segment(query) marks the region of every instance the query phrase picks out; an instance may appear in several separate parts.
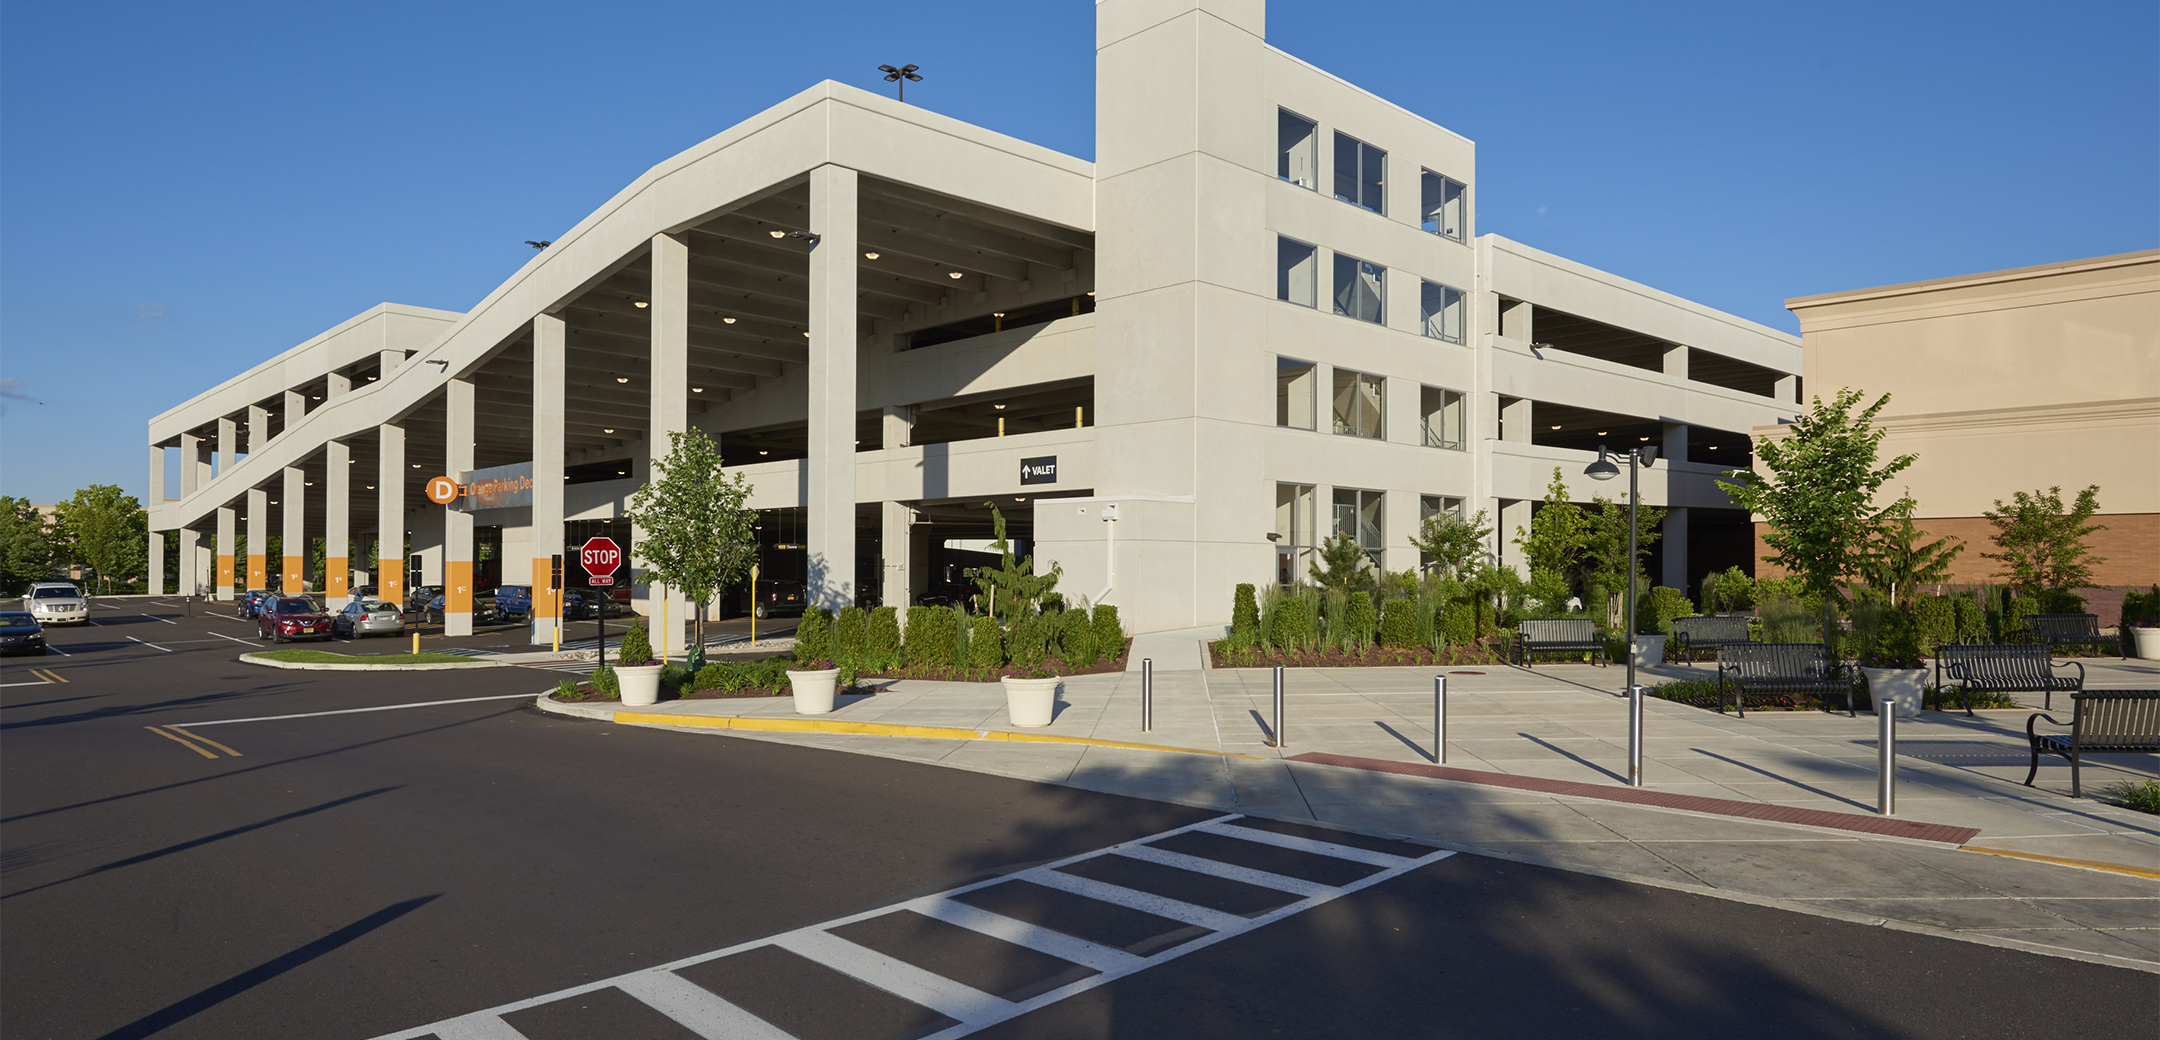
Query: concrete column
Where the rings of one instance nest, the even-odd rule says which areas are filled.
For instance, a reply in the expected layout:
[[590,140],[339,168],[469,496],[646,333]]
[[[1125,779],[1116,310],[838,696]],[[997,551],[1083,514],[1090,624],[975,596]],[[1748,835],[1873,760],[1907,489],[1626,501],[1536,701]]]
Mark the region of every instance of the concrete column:
[[147,492],[142,501],[146,507],[154,507],[166,500],[168,469],[165,449],[158,445],[149,445],[148,450],[148,468],[149,484]]
[[191,528],[181,528],[178,533],[179,539],[179,555],[176,594],[186,596],[198,596],[202,594],[199,533]]
[[[236,519],[235,510],[229,505],[217,508],[214,587],[217,598],[221,601],[232,601],[235,596],[235,565]],[[230,426],[230,422],[221,420],[221,425]]]
[[147,549],[146,592],[151,595],[163,595],[165,591],[163,578],[167,534],[162,531],[151,531],[146,539]]
[[533,487],[531,514],[531,586],[533,590],[531,644],[551,644],[559,622],[559,596],[550,589],[552,555],[565,552],[564,515],[564,452],[566,322],[556,315],[540,314],[533,319]]
[[1682,380],[1689,380],[1689,347],[1682,345],[1670,345],[1662,355],[1662,366],[1664,374],[1675,379]]
[[1500,304],[1499,323],[1501,336],[1526,342],[1532,341],[1533,333],[1533,306],[1525,301],[1504,301]]
[[283,472],[283,486],[280,504],[282,522],[281,527],[282,570],[281,591],[292,593],[306,591],[305,563],[307,558],[305,470],[299,467],[284,467]]
[[386,349],[379,352],[380,378],[387,379],[389,375],[404,364],[407,359],[405,353],[402,349]]
[[1688,444],[1690,433],[1690,425],[1682,423],[1665,423],[1660,450],[1660,461],[1688,462]]
[[[653,479],[649,459],[665,459],[672,449],[671,434],[687,431],[688,366],[687,362],[689,253],[685,238],[663,234],[651,239],[650,333],[651,351],[647,480]],[[684,653],[684,620],[688,602],[676,591],[658,582],[647,586],[647,608],[654,647],[664,658],[677,659]],[[633,530],[633,543],[643,543],[643,532]]]
[[[443,507],[444,636],[464,636],[472,633],[472,607],[474,595],[474,514]],[[475,385],[463,377],[450,379],[446,385],[446,436],[445,473],[461,484],[469,480],[474,461]]]
[[282,393],[282,400],[280,434],[291,431],[304,417],[307,410],[306,396],[298,391],[288,390]]
[[1787,375],[1779,378],[1776,382],[1773,393],[1774,399],[1782,402],[1801,403],[1801,394],[1800,377],[1796,375]]
[[[238,441],[237,432],[237,425],[234,420],[228,417],[221,417],[218,422],[215,463],[215,475],[222,476],[231,470],[235,461]],[[223,550],[229,552],[229,545]]]
[[1500,440],[1511,443],[1528,443],[1532,441],[1533,427],[1532,402],[1524,398],[1502,398],[1499,404],[1498,411],[1500,415]]
[[269,438],[269,429],[268,410],[260,405],[250,405],[247,410],[245,452],[251,454],[259,451]]
[[898,608],[904,625],[906,609],[913,602],[910,594],[911,546],[910,533],[912,525],[913,510],[903,503],[888,501],[882,503],[881,550],[882,563],[880,603]]
[[404,489],[406,479],[405,432],[401,424],[385,423],[378,426],[377,529],[377,582],[380,598],[387,602],[404,604],[406,596]]
[[268,507],[267,493],[262,488],[250,488],[247,492],[245,583],[244,589],[266,589],[269,578],[266,552]]
[[1687,591],[1689,578],[1688,559],[1688,510],[1683,507],[1668,507],[1663,520],[1661,537],[1662,561],[1660,585]]
[[812,247],[810,263],[806,541],[808,555],[807,600],[833,610],[854,604],[856,464],[854,456],[857,378],[858,204],[856,171],[830,164],[812,170],[810,220],[821,238]]
[[199,466],[202,453],[202,438],[191,433],[181,435],[179,450],[180,478],[179,497],[184,499],[192,495],[198,488],[200,476]]
[[922,567],[909,566],[907,573],[907,603],[913,604],[917,596],[928,590],[929,582],[934,578],[934,571],[928,562],[931,557],[931,544],[932,526],[926,523],[911,525],[908,532],[908,561],[925,561]]
[[1518,528],[1526,530],[1530,527],[1534,502],[1530,500],[1501,500],[1496,527],[1495,537],[1499,539],[1501,547],[1500,560],[1502,565],[1515,567],[1527,580],[1529,574],[1529,567],[1518,541]]
[[325,574],[321,576],[328,603],[334,608],[343,606],[350,596],[351,559],[350,554],[350,488],[351,468],[350,447],[345,442],[333,439],[327,442],[325,456]]
[[326,377],[327,388],[325,398],[326,402],[335,400],[349,392],[351,388],[351,378],[343,373],[331,372]]
[[916,411],[910,406],[885,406],[882,410],[881,447],[887,449],[905,447],[911,444],[912,430]]

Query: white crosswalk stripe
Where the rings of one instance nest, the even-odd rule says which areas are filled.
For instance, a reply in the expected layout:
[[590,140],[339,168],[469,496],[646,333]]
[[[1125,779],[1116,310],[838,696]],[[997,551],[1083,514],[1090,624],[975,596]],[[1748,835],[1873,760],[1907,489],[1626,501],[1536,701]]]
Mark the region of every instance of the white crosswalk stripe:
[[[757,949],[778,947],[945,1016],[955,1023],[925,1040],[952,1040],[1252,930],[1453,855],[1444,849],[1401,855],[1235,823],[1243,817],[1227,815],[1024,870],[631,973],[376,1038],[380,1040],[412,1040],[432,1034],[447,1040],[525,1040],[503,1016],[604,989],[618,989],[703,1037],[785,1040],[794,1035],[676,973],[682,969]],[[1092,970],[1086,977],[1018,1001],[981,991],[887,952],[861,945],[834,933],[847,926],[901,912],[913,912]],[[1207,933],[1144,957],[958,901],[964,894],[1016,882],[1025,882],[1206,929]],[[1247,917],[1065,872],[1062,868],[1113,855],[1282,892],[1289,902],[1273,910]],[[1329,885],[1154,847],[1154,843],[1191,831],[1247,843],[1255,855],[1283,856],[1282,850],[1373,867],[1374,871],[1344,885]],[[1222,854],[1236,856],[1240,846],[1231,845]]]

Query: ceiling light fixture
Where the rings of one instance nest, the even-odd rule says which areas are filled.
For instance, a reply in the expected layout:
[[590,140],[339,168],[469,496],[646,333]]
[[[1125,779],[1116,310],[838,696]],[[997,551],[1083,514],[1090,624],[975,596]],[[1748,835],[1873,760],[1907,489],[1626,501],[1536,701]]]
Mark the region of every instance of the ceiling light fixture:
[[1006,316],[1006,312],[993,312],[994,317],[1001,319]]
[[1647,436],[1642,436],[1638,439],[1643,442],[1647,442],[1651,440],[1651,437]]
[[757,453],[761,456],[769,455],[769,450],[761,450]]
[[997,410],[1003,410],[1007,407],[1004,403],[999,403],[992,406]]
[[1553,430],[1558,430],[1562,429],[1562,425],[1558,424],[1554,424],[1549,427]]
[[700,387],[694,387],[690,389],[692,393],[700,393],[700,394],[704,392],[704,388]]
[[376,381],[379,377],[375,375],[370,375],[367,377],[368,381]]
[[724,316],[722,319],[725,324],[729,324],[731,325],[736,323],[738,319],[732,316]]
[[769,232],[770,236],[775,239],[782,239],[786,237],[787,232],[780,230],[774,230]]
[[948,277],[951,279],[957,280],[963,277],[963,272],[957,271],[948,272]]
[[416,469],[420,469],[422,465],[415,463],[409,468]]
[[603,428],[603,433],[611,434],[615,432],[614,428]]
[[616,377],[616,381],[620,384],[625,384],[629,381],[628,377]]
[[649,301],[638,300],[633,302],[633,304],[636,308],[645,309],[649,307]]
[[1597,431],[1597,435],[1602,436],[1607,436],[1609,431]]
[[870,251],[864,253],[865,258],[871,260],[875,260],[879,259],[880,255],[877,251]]

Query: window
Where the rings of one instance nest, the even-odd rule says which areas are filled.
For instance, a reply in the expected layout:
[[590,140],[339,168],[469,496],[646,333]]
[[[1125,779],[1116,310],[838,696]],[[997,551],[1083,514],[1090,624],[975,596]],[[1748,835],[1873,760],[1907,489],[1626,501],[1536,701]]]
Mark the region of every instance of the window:
[[1317,247],[1278,236],[1278,299],[1308,307],[1317,307]]
[[1458,344],[1463,343],[1463,292],[1440,283],[1422,282],[1420,307],[1423,335]]
[[1384,377],[1338,368],[1334,370],[1333,395],[1333,431],[1338,434],[1380,439],[1384,438]]
[[1313,363],[1279,357],[1277,361],[1277,426],[1308,430],[1316,429],[1316,402],[1317,367]]
[[1443,513],[1452,515],[1459,519],[1465,516],[1465,499],[1457,496],[1444,496],[1426,495],[1421,497],[1421,523]]
[[1386,153],[1380,149],[1338,132],[1335,136],[1334,177],[1336,198],[1378,213],[1385,213],[1383,173]]
[[1333,494],[1334,518],[1333,536],[1347,536],[1352,538],[1378,566],[1384,547],[1382,516],[1385,493],[1377,491],[1337,488]]
[[1460,182],[1426,170],[1421,173],[1421,226],[1423,230],[1460,242],[1464,240],[1465,186]]
[[1277,484],[1275,517],[1276,571],[1278,584],[1289,586],[1303,579],[1308,558],[1315,544],[1315,488],[1311,485]]
[[1337,252],[1334,259],[1334,313],[1384,325],[1384,277],[1387,269]]
[[1457,450],[1465,450],[1466,402],[1464,393],[1427,386],[1422,388],[1421,399],[1422,439],[1425,446]]
[[1318,190],[1317,160],[1317,128],[1315,124],[1286,110],[1278,109],[1279,137],[1278,178],[1308,189]]

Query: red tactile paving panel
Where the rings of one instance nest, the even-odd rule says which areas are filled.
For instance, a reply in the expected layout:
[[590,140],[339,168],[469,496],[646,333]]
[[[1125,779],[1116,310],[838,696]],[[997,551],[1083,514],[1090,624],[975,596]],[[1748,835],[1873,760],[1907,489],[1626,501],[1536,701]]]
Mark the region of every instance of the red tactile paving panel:
[[1978,828],[1959,827],[1875,816],[1667,793],[1641,789],[1331,754],[1310,752],[1288,757],[1287,761],[1326,765],[1658,807],[1961,845],[1979,833]]

